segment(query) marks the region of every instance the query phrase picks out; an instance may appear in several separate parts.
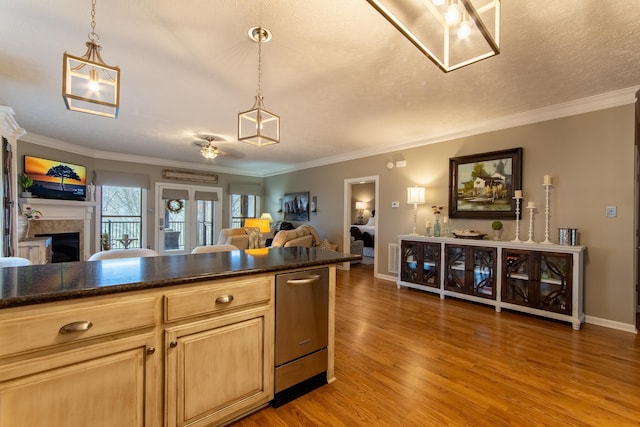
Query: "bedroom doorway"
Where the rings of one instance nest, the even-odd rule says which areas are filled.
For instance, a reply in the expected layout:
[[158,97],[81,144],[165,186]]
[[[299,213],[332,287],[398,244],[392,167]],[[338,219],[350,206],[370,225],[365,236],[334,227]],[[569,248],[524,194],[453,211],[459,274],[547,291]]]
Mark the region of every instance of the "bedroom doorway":
[[[363,238],[368,246],[364,247],[363,252],[365,256],[365,262],[369,262],[373,264],[374,277],[377,276],[378,252],[378,248],[377,235],[379,220],[377,212],[379,212],[378,206],[379,196],[379,176],[367,176],[365,177],[350,178],[344,180],[344,212],[343,247],[346,249],[351,247],[351,227],[356,226],[359,230],[362,229],[361,233],[367,233],[368,237]],[[343,269],[350,269],[350,264],[344,262]]]

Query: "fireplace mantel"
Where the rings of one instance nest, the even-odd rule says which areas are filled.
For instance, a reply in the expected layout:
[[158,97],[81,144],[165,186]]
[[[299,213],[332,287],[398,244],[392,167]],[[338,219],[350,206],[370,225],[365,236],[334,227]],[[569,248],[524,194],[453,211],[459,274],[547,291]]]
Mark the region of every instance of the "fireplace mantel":
[[96,205],[96,201],[80,201],[53,199],[35,198],[20,198],[20,205],[23,210],[25,206],[29,206],[34,210],[40,211],[42,215],[41,220],[53,221],[64,220],[79,220],[83,221],[83,229],[81,234],[82,246],[81,260],[85,260],[89,258],[91,245],[91,222]]

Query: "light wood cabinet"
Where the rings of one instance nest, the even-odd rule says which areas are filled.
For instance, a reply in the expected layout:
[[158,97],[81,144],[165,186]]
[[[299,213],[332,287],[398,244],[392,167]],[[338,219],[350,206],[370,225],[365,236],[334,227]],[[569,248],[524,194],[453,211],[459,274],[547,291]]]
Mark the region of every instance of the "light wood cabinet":
[[24,258],[29,259],[34,264],[44,264],[51,263],[52,255],[52,237],[46,237],[44,238],[33,238],[18,242],[18,256]]
[[[585,317],[583,306],[583,261],[586,248],[582,246],[568,246],[549,244],[484,240],[464,240],[446,237],[429,237],[407,235],[399,236],[401,249],[398,260],[401,270],[397,283],[398,287],[409,287],[439,294],[442,299],[448,296],[494,306],[498,312],[505,308],[571,323],[574,329],[580,329]],[[421,282],[423,265],[429,265],[420,257],[421,249],[427,245],[436,246],[441,252],[440,259],[444,259],[444,272],[435,285],[426,286]]]
[[[182,319],[192,319],[175,326],[167,327],[165,332],[167,393],[166,398],[167,426],[201,426],[218,425],[265,405],[274,398],[274,373],[273,346],[274,340],[273,277],[257,279],[247,279],[237,283],[229,282],[210,289],[189,289],[168,293],[165,297],[165,314],[169,320]],[[191,318],[195,315],[206,316],[200,320]]]
[[[22,311],[11,309],[0,311],[0,426],[41,426],[54,427],[93,426],[134,426],[157,425],[157,387],[155,373],[160,366],[160,356],[156,354],[157,336],[154,332],[153,299],[127,301],[120,298],[107,298],[107,305],[94,307],[97,313],[93,316],[91,307],[95,302],[45,304]],[[128,316],[140,309],[144,312],[128,324]]]

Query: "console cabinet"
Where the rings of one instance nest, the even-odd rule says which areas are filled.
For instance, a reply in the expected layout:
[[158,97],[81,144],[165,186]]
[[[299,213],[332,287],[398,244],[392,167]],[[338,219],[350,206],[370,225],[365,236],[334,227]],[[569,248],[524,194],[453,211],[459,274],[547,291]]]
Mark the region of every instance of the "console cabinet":
[[[466,240],[444,237],[429,237],[405,235],[399,237],[401,249],[399,263],[401,271],[397,283],[398,287],[408,287],[439,294],[442,299],[449,296],[494,306],[498,312],[504,309],[518,311],[572,323],[573,329],[579,329],[584,320],[583,297],[583,270],[584,246],[567,246],[551,244],[510,242],[483,240]],[[429,253],[429,260],[439,260],[433,263],[436,276],[430,276],[430,263],[425,261],[424,253]],[[440,266],[440,259],[444,259],[444,266]],[[425,277],[432,279],[427,285]],[[432,252],[441,252],[438,256]]]

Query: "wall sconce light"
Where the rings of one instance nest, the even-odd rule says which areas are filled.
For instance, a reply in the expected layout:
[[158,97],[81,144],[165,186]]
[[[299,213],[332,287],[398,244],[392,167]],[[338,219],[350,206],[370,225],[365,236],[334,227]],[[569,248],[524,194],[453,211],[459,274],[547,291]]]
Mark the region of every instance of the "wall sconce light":
[[417,231],[417,204],[424,204],[426,200],[426,192],[424,187],[415,186],[407,188],[407,204],[414,204],[414,216],[413,229],[411,235],[418,235]]

